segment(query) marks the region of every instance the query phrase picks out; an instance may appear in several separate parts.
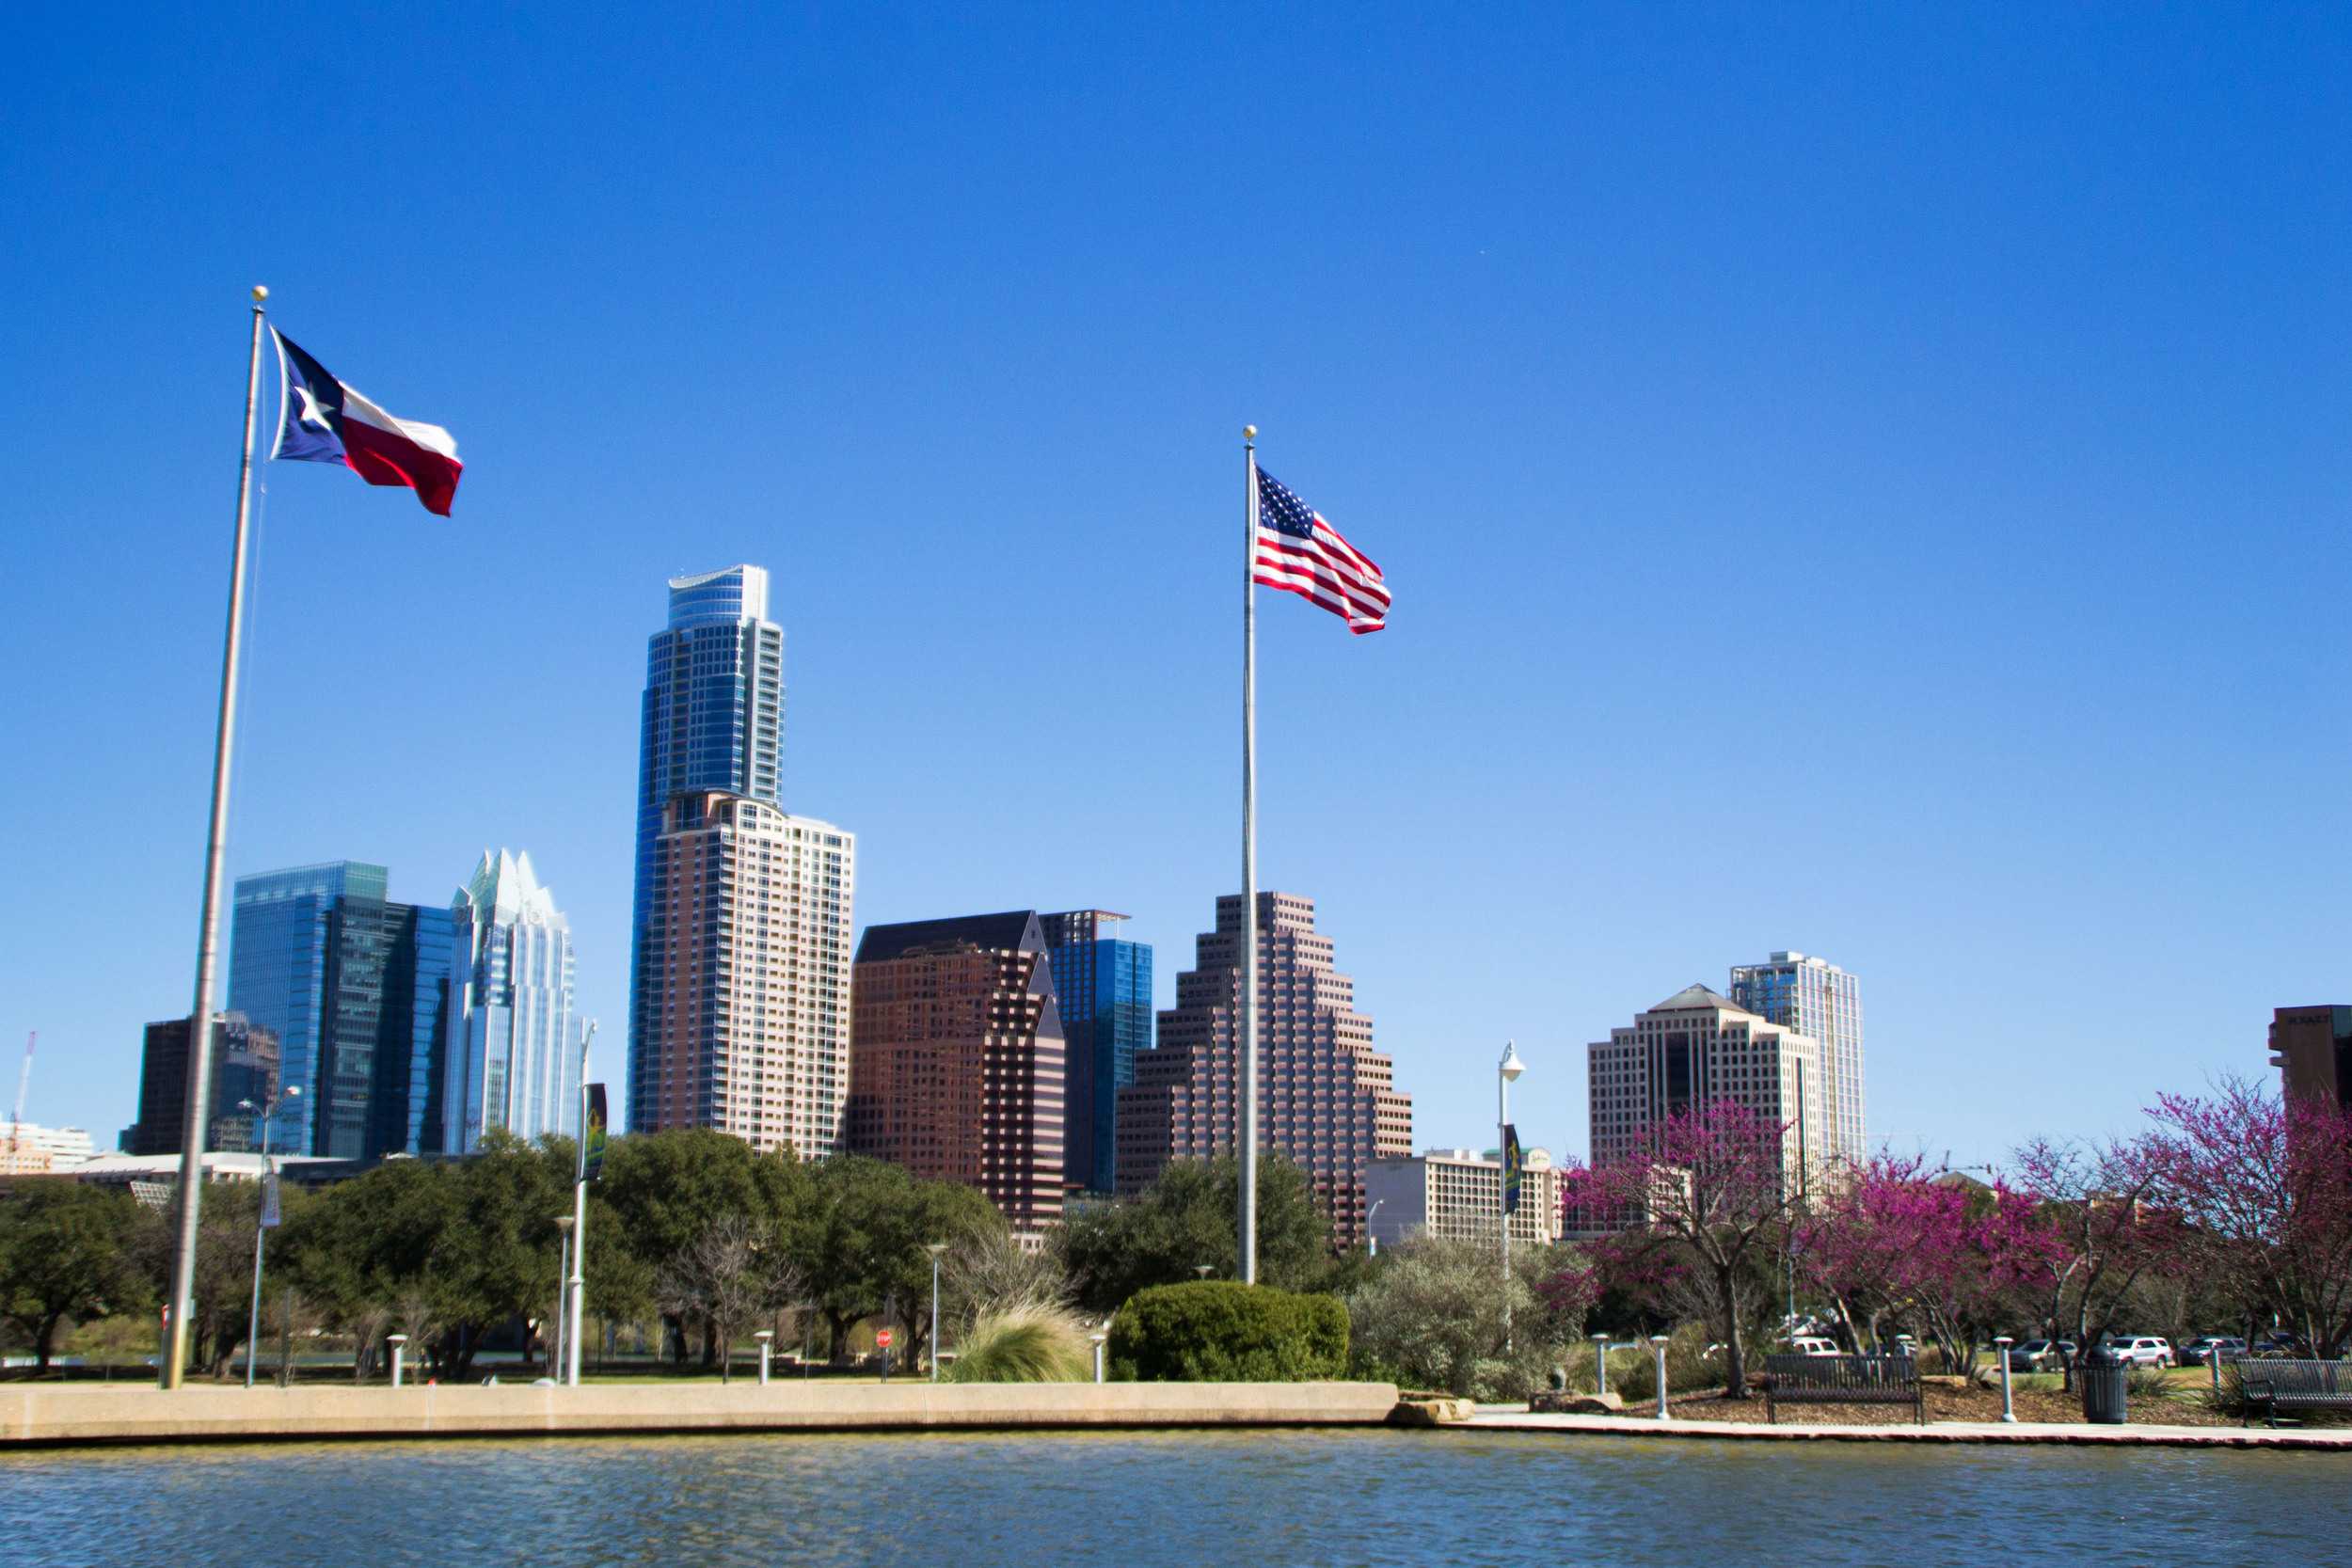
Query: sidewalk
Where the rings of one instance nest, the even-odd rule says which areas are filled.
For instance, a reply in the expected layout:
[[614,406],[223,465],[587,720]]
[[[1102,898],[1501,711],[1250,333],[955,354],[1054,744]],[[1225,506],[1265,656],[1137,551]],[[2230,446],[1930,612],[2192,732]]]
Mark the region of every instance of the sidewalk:
[[1936,1422],[1926,1425],[1857,1426],[1783,1423],[1777,1425],[1675,1418],[1663,1422],[1643,1417],[1487,1413],[1439,1430],[1542,1432],[1565,1435],[1765,1441],[1810,1441],[2174,1447],[2301,1449],[2352,1452],[2352,1429],[2284,1429],[2152,1425],[2102,1426],[2069,1423]]

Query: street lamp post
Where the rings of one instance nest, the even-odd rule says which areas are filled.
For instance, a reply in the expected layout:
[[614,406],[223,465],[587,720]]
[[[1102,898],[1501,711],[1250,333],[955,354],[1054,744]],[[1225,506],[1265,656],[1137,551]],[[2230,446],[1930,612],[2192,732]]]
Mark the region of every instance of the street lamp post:
[[757,1331],[755,1337],[759,1344],[759,1360],[758,1380],[761,1386],[767,1386],[771,1379],[771,1359],[774,1334],[772,1329]]
[[1669,1419],[1666,1357],[1669,1336],[1656,1333],[1649,1338],[1654,1352],[1657,1382],[1656,1418],[1661,1421]]
[[259,1316],[262,1299],[265,1235],[273,1218],[269,1212],[275,1172],[269,1156],[273,1117],[284,1101],[300,1096],[300,1085],[291,1085],[269,1097],[258,1108],[250,1099],[239,1101],[239,1108],[255,1113],[261,1123],[261,1152],[263,1162],[262,1190],[257,1214],[251,1305],[246,1343],[246,1387],[254,1387],[258,1348]]
[[2013,1341],[2012,1336],[2002,1335],[1995,1338],[1994,1343],[2000,1365],[2003,1403],[2002,1422],[2013,1424],[2017,1420],[2013,1409],[2010,1351]]
[[1204,1281],[1215,1272],[1212,1264],[1199,1264],[1194,1266],[1194,1271],[1198,1279]]
[[935,1384],[938,1380],[939,1334],[939,1289],[941,1259],[947,1246],[943,1241],[925,1244],[931,1263],[930,1349],[930,1381]]
[[1369,1256],[1377,1258],[1377,1235],[1375,1227],[1377,1212],[1385,1203],[1385,1199],[1373,1202],[1367,1213],[1366,1220]]
[[1609,1347],[1608,1336],[1604,1333],[1591,1335],[1596,1347],[1597,1395],[1605,1396],[1607,1392],[1607,1368],[1606,1357]]
[[1510,1258],[1509,1166],[1510,1163],[1508,1098],[1510,1086],[1526,1069],[1516,1051],[1515,1042],[1506,1042],[1506,1049],[1498,1068],[1499,1109],[1498,1130],[1499,1180],[1498,1194],[1502,1248],[1503,1346],[1506,1356],[1512,1349],[1511,1271]]
[[569,1291],[568,1280],[571,1265],[571,1240],[576,1217],[567,1214],[556,1216],[554,1221],[559,1232],[559,1295],[558,1309],[550,1337],[548,1370],[550,1377],[560,1384],[564,1376],[567,1321],[566,1306]]
[[589,1094],[588,1072],[591,1048],[598,1027],[592,1019],[584,1029],[580,1050],[579,1096],[580,1111],[579,1135],[577,1139],[573,1226],[578,1243],[572,1248],[569,1276],[564,1292],[565,1338],[567,1353],[562,1381],[578,1387],[580,1378],[580,1334],[584,1291],[584,1259],[587,1176]]
[[394,1333],[386,1338],[390,1350],[390,1386],[396,1389],[403,1386],[405,1348],[409,1336],[402,1333]]
[[1094,1381],[1098,1386],[1105,1383],[1104,1348],[1107,1335],[1104,1330],[1098,1328],[1089,1334],[1092,1349]]

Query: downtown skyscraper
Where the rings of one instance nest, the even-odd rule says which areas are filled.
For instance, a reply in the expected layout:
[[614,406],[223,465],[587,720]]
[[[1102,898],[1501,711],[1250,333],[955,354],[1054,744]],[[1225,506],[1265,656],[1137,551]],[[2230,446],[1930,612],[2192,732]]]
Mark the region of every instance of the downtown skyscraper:
[[1129,917],[1105,911],[1080,911],[1040,915],[1040,928],[1048,949],[1066,1047],[1064,1149],[1066,1182],[1072,1190],[1108,1194],[1115,1187],[1115,1125],[1119,1092],[1132,1085],[1137,1053],[1151,1050],[1153,1037],[1152,947],[1116,936],[1117,925]]
[[302,1089],[273,1117],[273,1149],[350,1160],[441,1150],[445,1121],[442,1096],[451,1034],[457,1022],[450,990],[455,957],[455,922],[451,911],[389,901],[384,866],[339,861],[239,878],[232,902],[230,1008],[278,1038],[280,1084]]
[[631,1131],[701,1126],[732,1132],[762,1148],[787,1147],[810,1159],[839,1148],[848,1100],[850,942],[854,886],[854,837],[833,824],[785,814],[781,804],[784,633],[768,616],[769,578],[765,568],[739,565],[670,581],[667,625],[651,638],[642,711],[627,1120]]
[[1046,943],[1034,911],[1015,911],[871,927],[857,952],[849,1147],[852,1152],[896,1163],[921,1178],[961,1182],[983,1192],[1022,1237],[1034,1237],[1061,1215],[1065,1187],[1065,1072],[1063,1034]]
[[1731,998],[1741,1007],[1779,1026],[1811,1037],[1819,1044],[1820,1143],[1811,1152],[1816,1163],[1860,1166],[1867,1158],[1864,1077],[1863,1014],[1857,976],[1836,965],[1799,951],[1773,952],[1766,963],[1736,966],[1730,972]]
[[440,1102],[443,1119],[440,1147],[450,1153],[473,1153],[488,1131],[503,1130],[529,1140],[549,1132],[577,1137],[580,1127],[579,1055],[574,1022],[575,961],[568,923],[534,874],[529,855],[485,850],[471,879],[453,898],[456,1019]]
[[[1333,942],[1315,929],[1313,901],[1292,894],[1260,893],[1254,924],[1260,961],[1259,1095],[1262,1145],[1302,1166],[1318,1204],[1330,1217],[1334,1243],[1350,1247],[1364,1239],[1366,1168],[1375,1161],[1411,1153],[1412,1100],[1394,1089],[1392,1061],[1373,1049],[1373,1021],[1354,1008],[1353,980],[1335,970]],[[1238,1144],[1238,1050],[1243,927],[1242,898],[1230,895],[1217,899],[1215,930],[1198,937],[1195,968],[1178,974],[1175,1007],[1159,1015],[1159,1045],[1136,1058],[1134,1085],[1118,1095],[1116,1185],[1121,1196],[1140,1193],[1173,1161],[1233,1153]]]

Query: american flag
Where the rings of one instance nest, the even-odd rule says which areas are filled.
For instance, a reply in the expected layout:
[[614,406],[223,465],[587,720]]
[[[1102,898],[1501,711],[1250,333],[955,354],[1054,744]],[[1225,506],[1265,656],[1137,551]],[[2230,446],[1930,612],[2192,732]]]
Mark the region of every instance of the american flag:
[[1358,550],[1286,486],[1259,468],[1259,512],[1253,580],[1259,584],[1295,593],[1344,618],[1351,631],[1359,635],[1384,629],[1391,596],[1379,567]]

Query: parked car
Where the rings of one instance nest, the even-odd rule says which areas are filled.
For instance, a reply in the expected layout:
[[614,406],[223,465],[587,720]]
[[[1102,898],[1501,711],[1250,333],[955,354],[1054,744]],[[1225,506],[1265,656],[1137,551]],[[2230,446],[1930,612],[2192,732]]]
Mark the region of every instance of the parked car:
[[1790,1340],[1789,1353],[1810,1356],[1835,1356],[1842,1354],[1833,1338],[1818,1336],[1799,1336]]
[[2103,1343],[2103,1348],[2126,1362],[2136,1366],[2152,1367],[2169,1367],[2176,1364],[2176,1357],[2169,1341],[2162,1337],[2145,1336],[2109,1336]]
[[2308,1342],[2299,1336],[2288,1333],[2273,1332],[2259,1336],[2251,1347],[2250,1354],[2255,1356],[2268,1358],[2310,1358],[2312,1354]]
[[2180,1363],[2185,1366],[2205,1366],[2217,1360],[2224,1362],[2244,1358],[2249,1352],[2246,1340],[2234,1337],[2207,1335],[2182,1346],[2179,1353]]
[[2073,1341],[2036,1338],[2012,1347],[2010,1354],[2011,1371],[2060,1370],[2074,1359],[2075,1347]]

